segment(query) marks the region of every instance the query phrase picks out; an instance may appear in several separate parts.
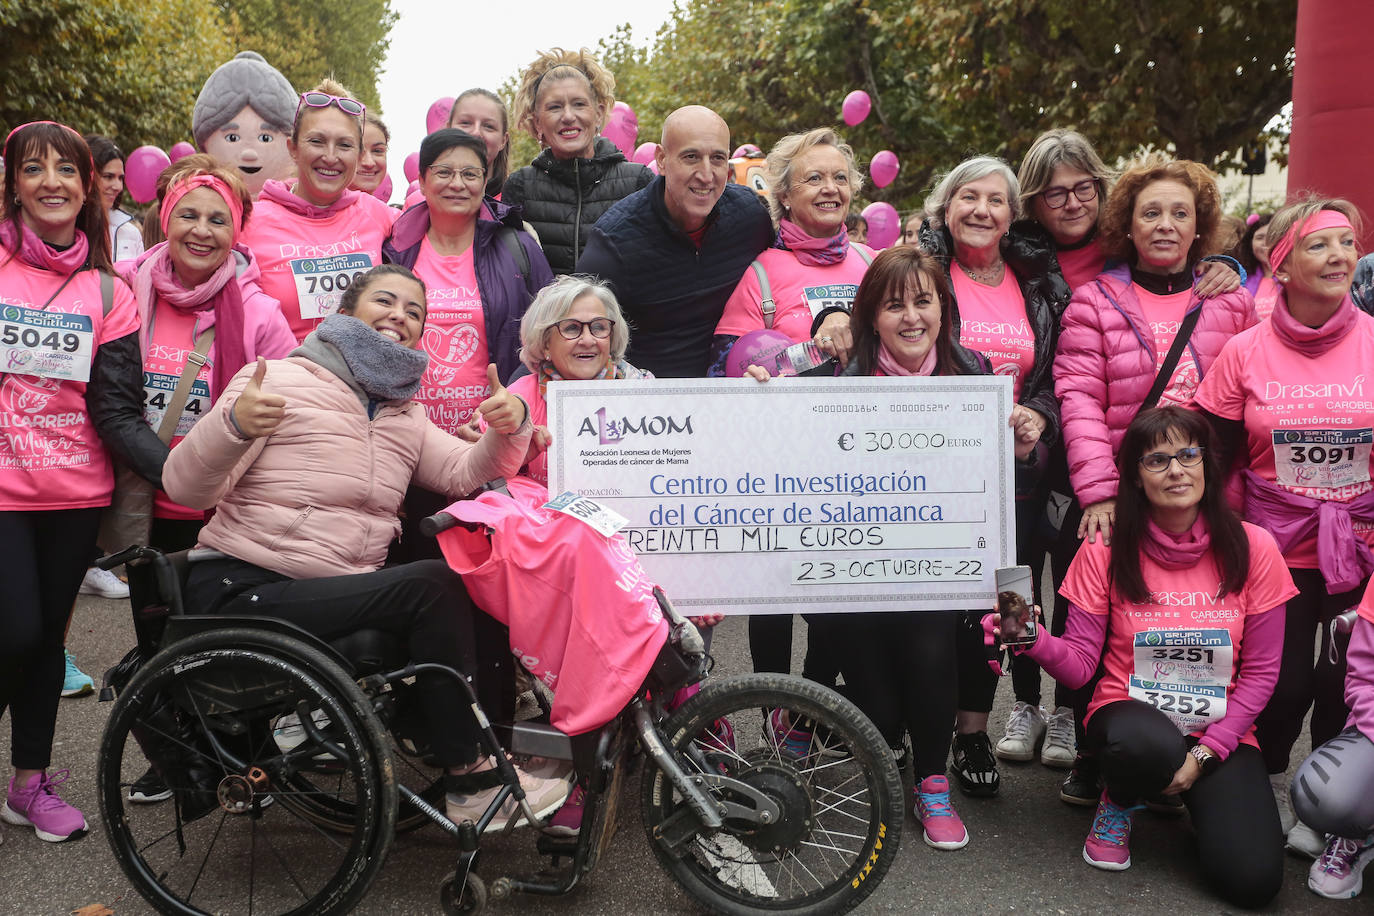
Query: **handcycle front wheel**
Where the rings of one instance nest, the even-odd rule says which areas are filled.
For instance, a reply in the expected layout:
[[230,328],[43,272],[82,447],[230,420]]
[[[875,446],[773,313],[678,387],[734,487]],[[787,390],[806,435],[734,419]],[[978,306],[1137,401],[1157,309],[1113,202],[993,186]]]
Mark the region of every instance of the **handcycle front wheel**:
[[[869,895],[881,881],[898,850],[904,813],[903,792],[896,764],[877,728],[850,701],[819,684],[780,674],[753,674],[711,681],[661,726],[668,747],[688,775],[707,778],[707,798],[729,811],[720,829],[697,827],[684,839],[684,826],[699,823],[682,815],[686,803],[660,768],[649,766],[642,782],[642,813],[650,844],[659,860],[691,896],[711,911],[729,914],[771,913],[820,914],[847,912]],[[761,796],[773,801],[781,815],[764,823],[739,814]]]
[[[149,660],[118,696],[101,742],[97,790],[111,848],[125,875],[144,898],[160,913],[334,914],[350,911],[360,900],[384,862],[394,830],[397,808],[395,777],[387,737],[358,686],[333,661],[306,643],[270,631],[235,628],[199,633],[170,646]],[[133,804],[127,790],[148,767],[153,757],[174,797],[158,804]],[[313,722],[302,740],[284,750],[273,725],[293,712]],[[322,808],[350,813],[349,833],[342,835],[322,829],[311,814]]]

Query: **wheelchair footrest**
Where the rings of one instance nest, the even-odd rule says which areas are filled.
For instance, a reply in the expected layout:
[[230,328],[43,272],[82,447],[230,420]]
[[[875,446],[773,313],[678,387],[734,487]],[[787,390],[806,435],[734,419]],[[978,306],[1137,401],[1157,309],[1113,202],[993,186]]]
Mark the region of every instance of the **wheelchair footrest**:
[[578,842],[577,837],[564,837],[541,834],[537,840],[536,847],[539,854],[547,856],[565,856],[571,859],[576,853]]

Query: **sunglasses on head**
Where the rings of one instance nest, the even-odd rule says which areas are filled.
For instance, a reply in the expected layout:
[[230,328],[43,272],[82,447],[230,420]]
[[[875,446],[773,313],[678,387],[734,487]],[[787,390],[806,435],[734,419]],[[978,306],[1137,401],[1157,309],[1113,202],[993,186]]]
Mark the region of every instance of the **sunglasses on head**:
[[297,111],[297,118],[299,118],[301,107],[326,108],[332,105],[338,108],[342,112],[350,116],[363,117],[366,111],[365,105],[357,100],[347,97],[337,96],[316,90],[301,93]]

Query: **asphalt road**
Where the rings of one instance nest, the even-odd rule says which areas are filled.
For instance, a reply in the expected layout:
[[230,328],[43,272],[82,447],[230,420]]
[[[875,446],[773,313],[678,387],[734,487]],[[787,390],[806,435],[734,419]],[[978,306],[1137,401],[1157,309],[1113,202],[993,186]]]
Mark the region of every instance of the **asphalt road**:
[[[858,912],[942,913],[991,912],[1152,914],[1228,912],[1204,887],[1190,860],[1192,845],[1187,819],[1167,819],[1145,812],[1138,814],[1131,845],[1133,866],[1123,873],[1106,873],[1085,865],[1079,852],[1093,812],[1063,804],[1056,791],[1063,772],[1032,764],[1002,764],[1002,793],[995,799],[973,800],[954,793],[954,804],[968,826],[972,842],[962,851],[944,852],[925,847],[909,811],[900,852],[884,882]],[[98,746],[109,706],[89,697],[61,702],[54,758],[55,766],[72,769],[63,796],[83,809],[92,828],[87,838],[68,844],[41,843],[31,832],[5,824],[0,856],[0,914],[59,916],[91,904],[101,904],[121,915],[151,912],[116,866],[96,809],[94,780]],[[519,897],[490,907],[494,914],[626,914],[698,912],[658,865],[647,845],[638,815],[638,786],[630,784],[622,800],[620,830],[609,853],[587,883],[565,898]],[[439,829],[429,826],[395,840],[387,863],[358,912],[365,914],[414,914],[439,912],[437,890],[441,878],[452,869],[453,849]],[[133,640],[127,602],[82,597],[67,641],[83,669],[94,676],[120,659]],[[1374,911],[1374,889],[1353,901],[1326,901],[1306,889],[1307,861],[1289,857],[1284,889],[1266,912],[1340,914]],[[485,843],[480,871],[488,878],[538,869],[530,830]],[[743,672],[749,667],[743,622],[729,619],[717,631],[714,645],[719,673]],[[1012,700],[1009,682],[1002,684],[992,719],[993,741],[999,737]],[[0,725],[0,755],[8,761],[9,727]],[[1305,745],[1295,750],[1294,768],[1308,750]],[[797,652],[804,646],[798,619]]]

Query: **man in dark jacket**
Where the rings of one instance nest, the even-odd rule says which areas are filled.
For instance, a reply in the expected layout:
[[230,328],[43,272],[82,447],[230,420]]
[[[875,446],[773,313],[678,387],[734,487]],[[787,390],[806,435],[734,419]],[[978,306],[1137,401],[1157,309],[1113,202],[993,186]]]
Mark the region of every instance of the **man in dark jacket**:
[[712,337],[727,300],[752,260],[774,241],[774,229],[766,207],[752,188],[728,183],[729,127],[713,110],[692,105],[673,112],[664,123],[662,141],[656,160],[661,175],[651,184],[617,203],[597,222],[577,266],[578,272],[597,276],[611,285],[632,328],[626,361],[659,377],[702,377],[706,374]]

